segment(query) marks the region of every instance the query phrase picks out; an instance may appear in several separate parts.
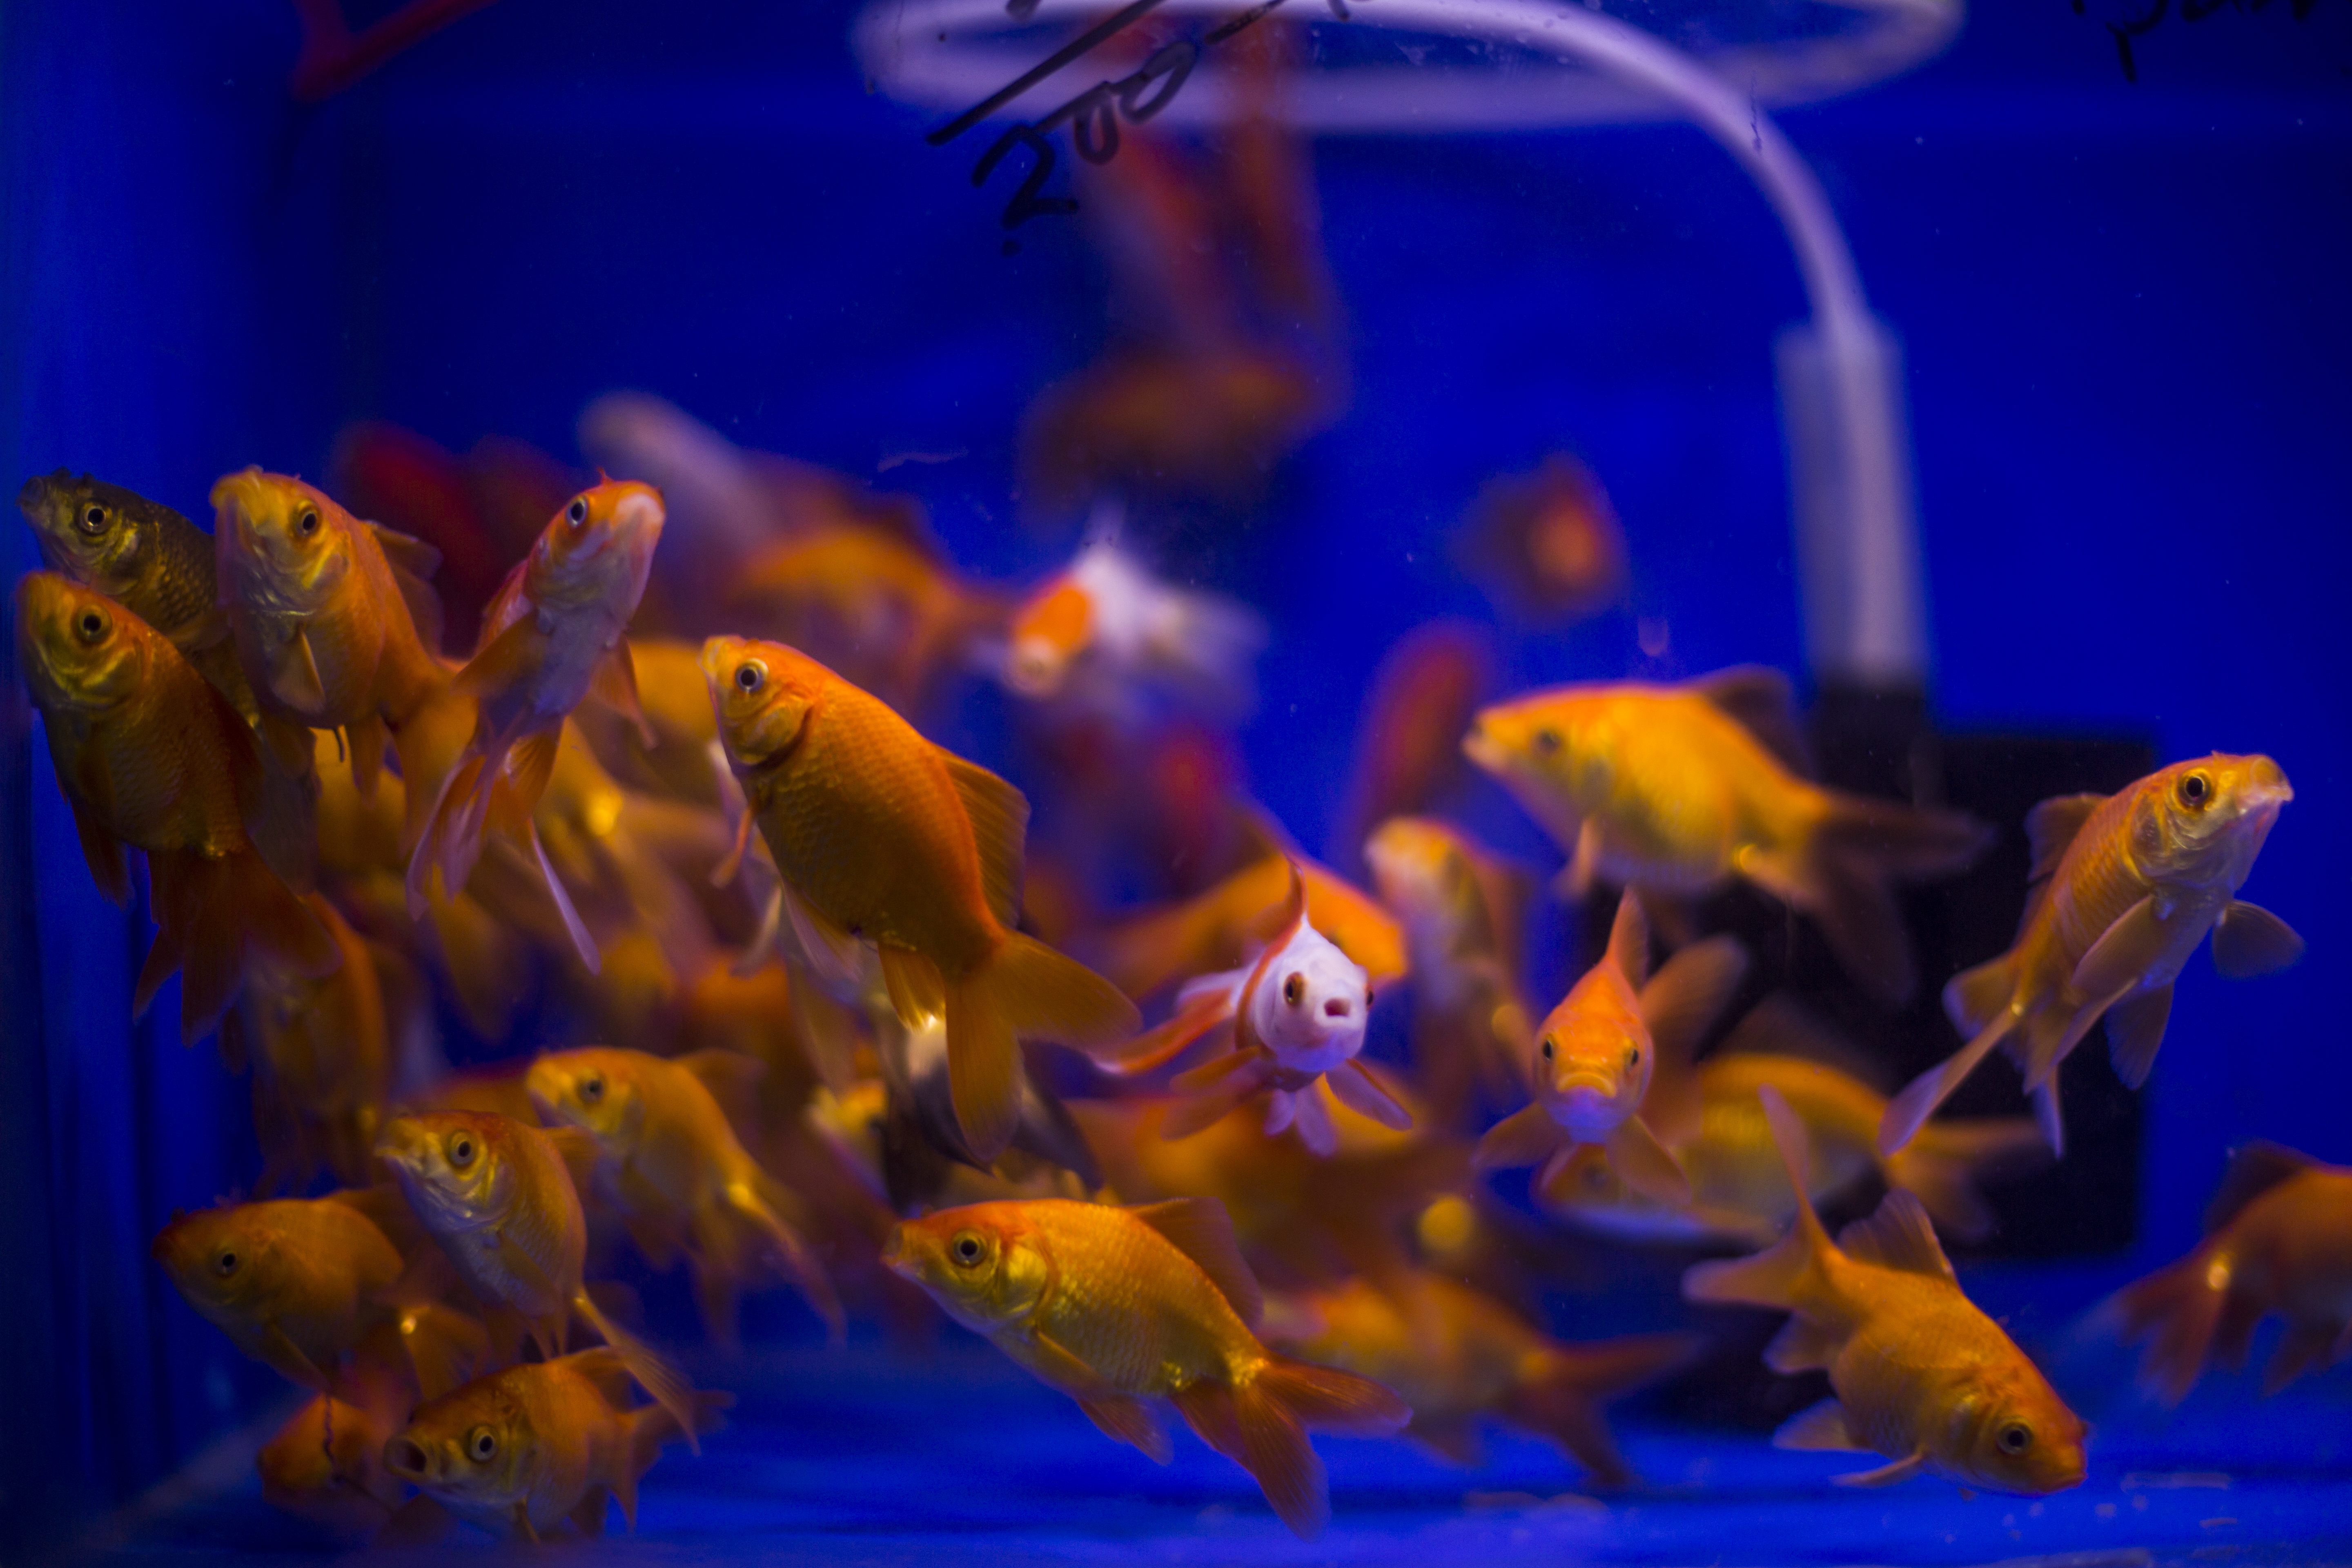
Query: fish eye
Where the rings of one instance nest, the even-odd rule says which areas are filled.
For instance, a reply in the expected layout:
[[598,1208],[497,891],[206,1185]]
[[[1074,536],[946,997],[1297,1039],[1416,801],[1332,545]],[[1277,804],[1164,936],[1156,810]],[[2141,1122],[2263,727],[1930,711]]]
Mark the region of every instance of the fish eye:
[[468,1132],[457,1131],[449,1139],[446,1147],[446,1157],[453,1168],[463,1169],[473,1162],[476,1152],[475,1142]]
[[583,1102],[593,1104],[600,1102],[604,1096],[605,1083],[601,1074],[590,1074],[581,1079],[578,1091]]
[[241,1265],[243,1259],[234,1247],[224,1247],[215,1254],[212,1263],[213,1271],[219,1278],[227,1279],[235,1276]]
[[474,1427],[467,1435],[465,1445],[466,1453],[478,1463],[488,1461],[498,1454],[499,1445],[496,1433],[487,1425]]
[[1299,1005],[1305,998],[1306,986],[1303,975],[1294,972],[1284,980],[1282,996],[1286,1004],[1294,1007]]
[[1555,1042],[1553,1037],[1547,1036],[1542,1038],[1539,1045],[1539,1054],[1542,1059],[1548,1061],[1554,1059],[1555,1054]]
[[306,537],[315,534],[320,526],[320,515],[315,509],[306,508],[297,516],[295,526],[298,532]]
[[763,682],[765,672],[763,668],[756,662],[747,662],[738,667],[733,679],[739,689],[747,693],[758,690]]
[[1373,989],[1368,984],[1365,994],[1365,1009],[1370,1010],[1373,1004],[1374,996]]
[[2188,773],[2181,778],[2177,788],[2178,796],[2183,805],[2192,810],[2201,811],[2211,800],[2213,794],[2212,781],[2202,770]]
[[108,526],[109,515],[106,508],[102,504],[92,502],[83,510],[79,521],[81,531],[92,535],[102,533]]
[[80,640],[87,644],[95,644],[102,638],[108,628],[108,618],[103,612],[94,607],[84,609],[75,623],[75,629]]
[[1546,726],[1537,730],[1531,740],[1536,751],[1541,754],[1549,755],[1557,752],[1562,745],[1562,736],[1557,728]]
[[950,1252],[954,1261],[961,1267],[971,1268],[980,1263],[985,1254],[985,1246],[978,1232],[968,1230],[957,1233],[950,1243]]
[[1638,1068],[1642,1060],[1642,1052],[1639,1047],[1628,1047],[1625,1058],[1625,1066],[1629,1070]]
[[2001,1426],[1996,1436],[1997,1444],[2002,1453],[2011,1456],[2021,1455],[2029,1449],[2032,1442],[2032,1428],[2021,1422],[2012,1422]]
[[590,508],[587,497],[583,495],[574,498],[566,509],[565,517],[570,525],[575,529],[582,527],[588,519]]

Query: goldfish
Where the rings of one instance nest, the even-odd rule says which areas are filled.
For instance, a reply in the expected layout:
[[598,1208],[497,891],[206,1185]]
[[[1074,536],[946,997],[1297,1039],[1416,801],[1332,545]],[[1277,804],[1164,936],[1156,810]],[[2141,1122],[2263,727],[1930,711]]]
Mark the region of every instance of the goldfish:
[[[212,489],[218,579],[240,658],[258,695],[311,728],[342,731],[361,793],[372,795],[388,742],[448,685],[435,652],[440,632],[438,602],[425,581],[437,564],[437,553],[419,541],[356,519],[320,490],[296,479],[250,468],[221,479]],[[431,771],[404,755],[404,776],[421,779]]]
[[607,1345],[509,1369],[473,1382],[417,1409],[384,1448],[385,1468],[453,1515],[488,1531],[535,1542],[569,1521],[584,1536],[601,1535],[610,1496],[633,1531],[639,1483],[666,1444],[715,1429],[731,1399],[709,1391],[693,1395],[691,1420],[661,1405],[630,1409],[627,1385],[635,1370],[619,1350]]
[[598,953],[529,820],[546,787],[564,720],[589,694],[635,720],[648,745],[655,737],[641,713],[625,628],[641,596],[665,521],[661,499],[650,487],[630,481],[608,481],[577,494],[551,519],[529,554],[514,567],[485,611],[479,647],[456,679],[456,689],[476,700],[478,718],[472,736],[445,778],[408,867],[411,917],[424,916],[428,877],[437,868],[446,890],[462,889],[480,851],[496,792],[509,791],[513,828],[537,853],[551,896],[587,968],[596,970]]
[[668,1411],[693,1444],[696,1431],[690,1388],[677,1371],[596,1306],[582,1281],[588,1234],[573,1171],[593,1172],[601,1151],[591,1135],[571,1128],[541,1130],[497,1113],[448,1110],[397,1117],[387,1123],[376,1153],[392,1168],[420,1225],[440,1243],[460,1278],[484,1305],[520,1318],[544,1357],[563,1352],[572,1317],[583,1319],[615,1352],[630,1373]]
[[1993,1229],[1993,1217],[1977,1189],[1978,1181],[2022,1172],[2048,1158],[2036,1124],[2028,1118],[1930,1121],[1908,1148],[1893,1156],[1880,1156],[1874,1142],[1885,1100],[1868,1085],[1822,1061],[1744,1047],[1745,1024],[1696,1071],[1699,1113],[1695,1126],[1669,1146],[1691,1182],[1691,1203],[1679,1208],[1637,1193],[1601,1162],[1581,1160],[1543,1194],[1549,1211],[1591,1231],[1632,1241],[1731,1241],[1763,1246],[1776,1238],[1796,1209],[1757,1095],[1768,1084],[1786,1100],[1809,1133],[1809,1195],[1820,1203],[1874,1173],[1886,1187],[1911,1192],[1946,1235],[1979,1240]]
[[406,1489],[384,1465],[384,1449],[407,1413],[411,1395],[398,1380],[379,1373],[370,1377],[351,1402],[322,1392],[297,1411],[262,1447],[255,1459],[265,1502],[343,1536],[368,1536],[383,1527],[403,1504]]
[[1236,1248],[1230,1221],[1214,1199],[1182,1199],[1132,1208],[1050,1199],[969,1205],[900,1223],[885,1250],[885,1262],[1047,1384],[1072,1396],[1103,1433],[1165,1464],[1173,1451],[1150,1400],[1167,1399],[1205,1443],[1249,1470],[1283,1521],[1301,1538],[1313,1539],[1328,1521],[1328,1480],[1307,1430],[1383,1436],[1405,1425],[1412,1412],[1396,1394],[1363,1377],[1293,1360],[1267,1350],[1252,1331],[1263,1312],[1260,1289]]
[[1480,1094],[1511,1100],[1528,1093],[1534,1035],[1517,959],[1526,893],[1518,876],[1458,831],[1428,818],[1393,817],[1382,821],[1362,848],[1375,888],[1403,927],[1412,977],[1412,1053],[1430,1096],[1449,1118],[1461,1115]]
[[180,1214],[156,1236],[150,1249],[186,1301],[247,1354],[299,1385],[324,1393],[346,1391],[356,1356],[370,1341],[396,1340],[398,1355],[428,1396],[457,1385],[488,1352],[479,1323],[431,1300],[428,1275],[417,1272],[373,1215],[385,1214],[383,1193],[364,1189],[312,1200],[271,1200]]
[[1266,639],[1264,624],[1255,613],[1219,595],[1177,588],[1156,578],[1112,538],[1097,534],[1066,569],[1034,590],[1010,618],[1001,679],[1016,695],[1039,702],[1064,699],[1114,718],[1139,719],[1147,698],[1156,692],[1176,697],[1220,716],[1240,719],[1255,704],[1251,664]]
[[1675,687],[1637,683],[1559,687],[1481,710],[1463,748],[1571,854],[1568,889],[1580,899],[1601,879],[1653,894],[1698,896],[1740,878],[1813,918],[1848,973],[1885,1001],[1899,1004],[1916,989],[1916,964],[1890,886],[1894,880],[1940,878],[1970,865],[1990,840],[1986,827],[1967,815],[1855,796],[1812,784],[1789,764],[1801,753],[1786,680],[1776,671],[1741,667]]
[[656,738],[650,746],[634,721],[598,702],[576,709],[572,718],[599,762],[625,786],[698,806],[715,807],[719,804],[715,777],[725,773],[723,753],[715,773],[709,750],[717,744],[717,727],[708,684],[698,662],[699,645],[668,638],[633,637],[627,639],[642,716]]
[[1360,1373],[1392,1389],[1412,1408],[1412,1419],[1402,1434],[1459,1463],[1478,1462],[1477,1422],[1482,1415],[1547,1438],[1591,1472],[1595,1485],[1616,1489],[1637,1481],[1612,1438],[1602,1410],[1606,1404],[1656,1380],[1691,1357],[1700,1343],[1695,1335],[1672,1333],[1632,1336],[1589,1344],[1565,1344],[1538,1331],[1498,1300],[1440,1273],[1420,1273],[1412,1278],[1412,1311],[1360,1278],[1332,1290],[1268,1303],[1266,1338],[1285,1352]]
[[1230,1033],[1231,1048],[1175,1079],[1171,1087],[1188,1098],[1163,1123],[1162,1136],[1178,1139],[1202,1130],[1262,1093],[1267,1101],[1265,1129],[1275,1134],[1295,1125],[1302,1142],[1320,1154],[1334,1152],[1338,1141],[1323,1091],[1373,1120],[1401,1130],[1411,1125],[1411,1115],[1358,1058],[1373,997],[1367,974],[1308,922],[1304,881],[1294,869],[1286,924],[1247,966],[1192,979],[1178,993],[1176,1014],[1160,1026],[1097,1057],[1121,1072],[1142,1072],[1165,1063],[1206,1037]]
[[255,1127],[266,1161],[257,1189],[265,1193],[304,1185],[321,1169],[346,1185],[363,1186],[390,1085],[391,1056],[387,1012],[374,954],[328,899],[315,894],[305,902],[341,954],[340,966],[323,978],[262,972],[222,1022],[222,1042],[234,1071],[248,1057],[253,1069]]
[[1835,1395],[1792,1418],[1774,1436],[1781,1448],[1874,1451],[1891,1461],[1879,1468],[1839,1478],[1843,1485],[1888,1486],[1925,1470],[1969,1486],[2033,1497],[2073,1488],[2085,1479],[2085,1427],[2025,1354],[1964,1295],[1919,1201],[1905,1190],[1891,1192],[1873,1216],[1848,1226],[1832,1244],[1805,1193],[1810,1161],[1803,1125],[1776,1089],[1758,1091],[1790,1184],[1798,1194],[1795,1223],[1779,1243],[1750,1258],[1697,1264],[1684,1275],[1683,1295],[1696,1302],[1735,1302],[1788,1311],[1792,1318],[1764,1352],[1768,1366],[1782,1373],[1824,1369]]
[[125,846],[145,852],[157,933],[137,980],[133,1012],[143,1015],[165,978],[182,973],[181,1036],[190,1042],[214,1026],[258,966],[315,978],[331,973],[341,960],[334,942],[261,853],[268,796],[254,738],[221,695],[200,677],[169,640],[107,597],[56,574],[35,571],[16,587],[17,663],[43,721],[48,749],[95,883],[118,906],[130,896]]
[[2274,1394],[2305,1373],[2340,1363],[2352,1353],[2352,1168],[2329,1165],[2274,1143],[2258,1141],[2238,1151],[2207,1214],[2205,1238],[2182,1259],[2124,1289],[2105,1310],[2127,1342],[2150,1338],[2141,1366],[2141,1384],[2168,1405],[2184,1399],[2210,1360],[2242,1369],[2255,1329],[2267,1315],[2282,1316],[2287,1326],[2263,1373],[2263,1394]]
[[701,1051],[672,1060],[629,1049],[585,1048],[542,1055],[530,1068],[526,1089],[544,1121],[582,1129],[595,1140],[601,1154],[594,1182],[632,1227],[685,1239],[698,1292],[723,1339],[731,1333],[733,1290],[764,1256],[793,1280],[838,1343],[846,1332],[840,1301],[807,1240],[783,1215],[800,1209],[800,1201],[758,1164],[739,1141],[711,1086],[740,1094],[761,1075],[756,1059],[724,1051]]
[[1362,849],[1368,835],[1390,818],[1426,813],[1458,783],[1465,771],[1461,743],[1475,712],[1493,685],[1495,657],[1489,634],[1459,621],[1440,620],[1412,629],[1384,652],[1367,689],[1350,766],[1349,793],[1335,855],[1351,858]]
[[1279,928],[1293,872],[1304,880],[1309,921],[1381,986],[1403,976],[1410,967],[1402,928],[1380,902],[1335,872],[1300,854],[1271,818],[1253,810],[1246,824],[1255,852],[1249,864],[1192,898],[1131,914],[1102,932],[1094,947],[1104,971],[1130,996],[1147,997],[1179,978],[1232,966]]
[[1688,1175],[1660,1133],[1672,1137],[1691,1111],[1690,1063],[1696,1044],[1746,975],[1747,956],[1732,938],[1710,938],[1683,950],[1650,975],[1648,927],[1638,895],[1630,889],[1622,896],[1606,952],[1538,1026],[1533,1068],[1536,1100],[1489,1130],[1476,1151],[1480,1168],[1543,1163],[1537,1191],[1546,1194],[1570,1171],[1577,1149],[1595,1146],[1618,1177],[1638,1193],[1677,1207],[1692,1198]]
[[1555,453],[1531,472],[1497,478],[1483,489],[1465,525],[1456,552],[1500,609],[1522,621],[1552,624],[1586,618],[1617,603],[1625,593],[1628,573],[1624,531],[1605,492],[1590,469],[1572,457]]
[[718,637],[706,643],[701,659],[715,695],[725,747],[782,877],[784,907],[811,961],[840,975],[853,973],[856,944],[875,944],[895,1007],[910,1028],[930,1015],[945,1019],[952,1102],[971,1148],[984,1160],[1003,1151],[1019,1121],[1020,1037],[1088,1047],[1109,1045],[1134,1033],[1140,1022],[1133,1005],[1100,976],[1014,929],[1028,806],[1019,792],[992,774],[929,742],[888,707],[797,651],[780,644]]
[[2227,977],[2252,977],[2288,967],[2305,951],[2301,937],[2272,912],[2236,898],[2293,787],[2268,756],[2213,755],[2165,767],[2109,797],[2088,794],[2055,797],[2034,807],[2025,824],[2032,856],[2026,910],[2011,950],[1953,978],[1943,994],[1945,1011],[1968,1042],[1954,1057],[1913,1082],[1889,1104],[1879,1139],[1883,1150],[1896,1151],[1996,1046],[2008,1042],[2053,1152],[2064,1152],[2056,1069],[2092,1026],[2105,1017],[2113,1067],[2128,1088],[2144,1084],[2165,1033],[2176,980],[2200,943],[2210,933],[2215,967]]

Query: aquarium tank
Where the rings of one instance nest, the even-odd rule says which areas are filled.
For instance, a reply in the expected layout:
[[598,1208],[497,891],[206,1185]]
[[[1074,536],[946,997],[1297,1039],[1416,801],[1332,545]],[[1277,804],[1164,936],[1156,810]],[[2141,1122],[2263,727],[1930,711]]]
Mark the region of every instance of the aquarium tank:
[[0,622],[0,1561],[181,1563],[547,1552],[547,1561],[2297,1564],[2352,1559],[2352,1073],[2332,1017],[2352,818],[2342,611],[2352,375],[2352,6],[2340,0],[226,0],[0,11],[0,471],[16,489]]

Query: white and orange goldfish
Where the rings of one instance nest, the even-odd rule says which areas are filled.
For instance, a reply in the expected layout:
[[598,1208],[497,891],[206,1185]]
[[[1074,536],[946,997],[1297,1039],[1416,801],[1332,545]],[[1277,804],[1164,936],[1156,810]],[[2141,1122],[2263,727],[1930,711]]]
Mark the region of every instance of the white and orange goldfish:
[[1684,1295],[1694,1301],[1742,1303],[1789,1311],[1791,1320],[1764,1352],[1767,1364],[1781,1373],[1825,1370],[1835,1395],[1786,1423],[1774,1440],[1783,1448],[1874,1451],[1890,1461],[1877,1469],[1839,1478],[1847,1486],[1887,1486],[1927,1470],[1967,1486],[2034,1497],[2069,1489],[2085,1479],[2085,1427],[2027,1356],[1963,1294],[1924,1209],[1908,1192],[1891,1192],[1874,1216],[1847,1226],[1832,1244],[1805,1193],[1810,1163],[1802,1124],[1777,1090],[1759,1091],[1791,1189],[1799,1194],[1795,1223],[1779,1243],[1750,1258],[1696,1265],[1685,1276]]
[[1579,899],[1603,880],[1660,896],[1701,896],[1739,878],[1812,917],[1850,974],[1883,999],[1899,1003],[1916,989],[1916,964],[1893,894],[1894,882],[1945,877],[1969,865],[1990,842],[1988,829],[1966,815],[1836,793],[1803,779],[1791,762],[1801,754],[1787,681],[1776,671],[1743,667],[1678,686],[1628,683],[1568,686],[1534,693],[1481,710],[1464,749],[1571,854],[1567,887]]
[[1969,1042],[1947,1062],[1918,1079],[1889,1103],[1880,1147],[1896,1151],[1994,1048],[2009,1041],[2053,1151],[2064,1152],[2057,1068],[2104,1016],[2112,1062],[2127,1087],[2144,1083],[2166,1032],[2176,979],[2210,932],[2216,969],[2233,978],[2266,974],[2294,963],[2304,942],[2280,918],[2236,897],[2293,787],[2271,758],[2217,754],[2166,767],[2113,795],[2078,795],[2045,800],[2029,815],[2026,826],[2032,853],[2026,912],[2011,950],[1955,977],[1944,991],[1945,1010]]
[[1245,967],[1195,978],[1179,991],[1174,1016],[1157,1028],[1096,1056],[1097,1060],[1121,1072],[1140,1073],[1164,1064],[1211,1034],[1230,1035],[1230,1049],[1175,1079],[1171,1087],[1186,1099],[1163,1121],[1162,1135],[1175,1140],[1201,1131],[1261,1094],[1266,1100],[1265,1129],[1271,1135],[1294,1126],[1307,1147],[1328,1156],[1338,1144],[1325,1090],[1362,1114],[1394,1129],[1411,1126],[1411,1114],[1359,1059],[1373,996],[1367,973],[1308,923],[1304,880],[1293,867],[1291,892],[1283,928]]
[[1648,927],[1638,895],[1630,889],[1622,896],[1606,952],[1537,1029],[1533,1077],[1537,1100],[1488,1131],[1475,1158],[1480,1169],[1542,1163],[1538,1193],[1548,1192],[1569,1173],[1577,1149],[1592,1145],[1632,1189],[1671,1205],[1687,1205],[1692,1195],[1688,1177],[1664,1139],[1677,1137],[1696,1111],[1690,1062],[1699,1037],[1714,1020],[1746,973],[1747,956],[1733,939],[1716,936],[1684,949],[1650,975]]
[[1269,1352],[1252,1330],[1263,1313],[1261,1290],[1236,1247],[1230,1221],[1214,1199],[1181,1199],[1135,1208],[1056,1200],[991,1203],[945,1210],[898,1226],[883,1256],[891,1268],[922,1287],[960,1322],[982,1335],[1047,1384],[1071,1395],[1103,1433],[1165,1464],[1173,1452],[1150,1401],[1168,1399],[1205,1443],[1250,1471],[1286,1525],[1312,1540],[1328,1521],[1329,1507],[1325,1468],[1307,1439],[1308,1430],[1382,1436],[1405,1425],[1412,1411],[1390,1391],[1363,1377]]

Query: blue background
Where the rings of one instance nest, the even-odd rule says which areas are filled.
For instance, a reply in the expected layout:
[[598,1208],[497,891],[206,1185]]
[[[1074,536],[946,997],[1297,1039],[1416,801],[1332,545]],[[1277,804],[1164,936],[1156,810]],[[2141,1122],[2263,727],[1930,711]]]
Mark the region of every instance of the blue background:
[[[1061,552],[1004,525],[1016,416],[1031,395],[1101,346],[1104,279],[1077,232],[1034,226],[1019,258],[997,255],[996,197],[969,188],[968,157],[923,146],[924,117],[863,92],[843,44],[846,7],[499,1],[315,110],[289,101],[293,13],[273,0],[8,9],[0,37],[0,476],[86,468],[198,514],[212,477],[247,463],[315,474],[345,421],[377,415],[459,448],[495,430],[570,456],[578,410],[610,387],[656,390],[742,441],[866,474],[891,450],[970,448],[969,459],[887,477],[921,491],[957,552],[983,574],[1034,574]],[[2142,1264],[2184,1248],[2230,1145],[2256,1135],[2352,1161],[2338,964],[2351,943],[2343,595],[2352,370],[2352,5],[2173,20],[2138,41],[2139,86],[2126,85],[2097,18],[2042,0],[1984,7],[1944,59],[1854,100],[1781,116],[1840,209],[1875,306],[1906,341],[1940,716],[1950,727],[2155,731],[2168,758],[2213,749],[2270,751],[2299,789],[2247,891],[2302,930],[2313,957],[2286,976],[2240,986],[2192,971],[2150,1089]],[[1276,628],[1246,750],[1255,787],[1309,845],[1336,816],[1360,684],[1384,646],[1412,624],[1483,603],[1444,563],[1443,540],[1485,479],[1569,447],[1600,471],[1626,521],[1636,573],[1632,612],[1507,651],[1513,684],[1628,668],[1634,614],[1668,618],[1678,668],[1801,660],[1769,342],[1803,307],[1787,250],[1753,190],[1696,132],[1670,127],[1507,137],[1328,142],[1316,154],[1329,258],[1352,324],[1353,412],[1297,458],[1268,513],[1208,554],[1204,574],[1261,606]],[[122,1016],[144,931],[95,895],[12,673],[0,692],[0,1520],[82,1513],[161,1476],[270,1385],[171,1297],[145,1247],[163,1217],[251,1177],[242,1090],[215,1061]],[[8,575],[35,562],[28,535],[0,527]]]

